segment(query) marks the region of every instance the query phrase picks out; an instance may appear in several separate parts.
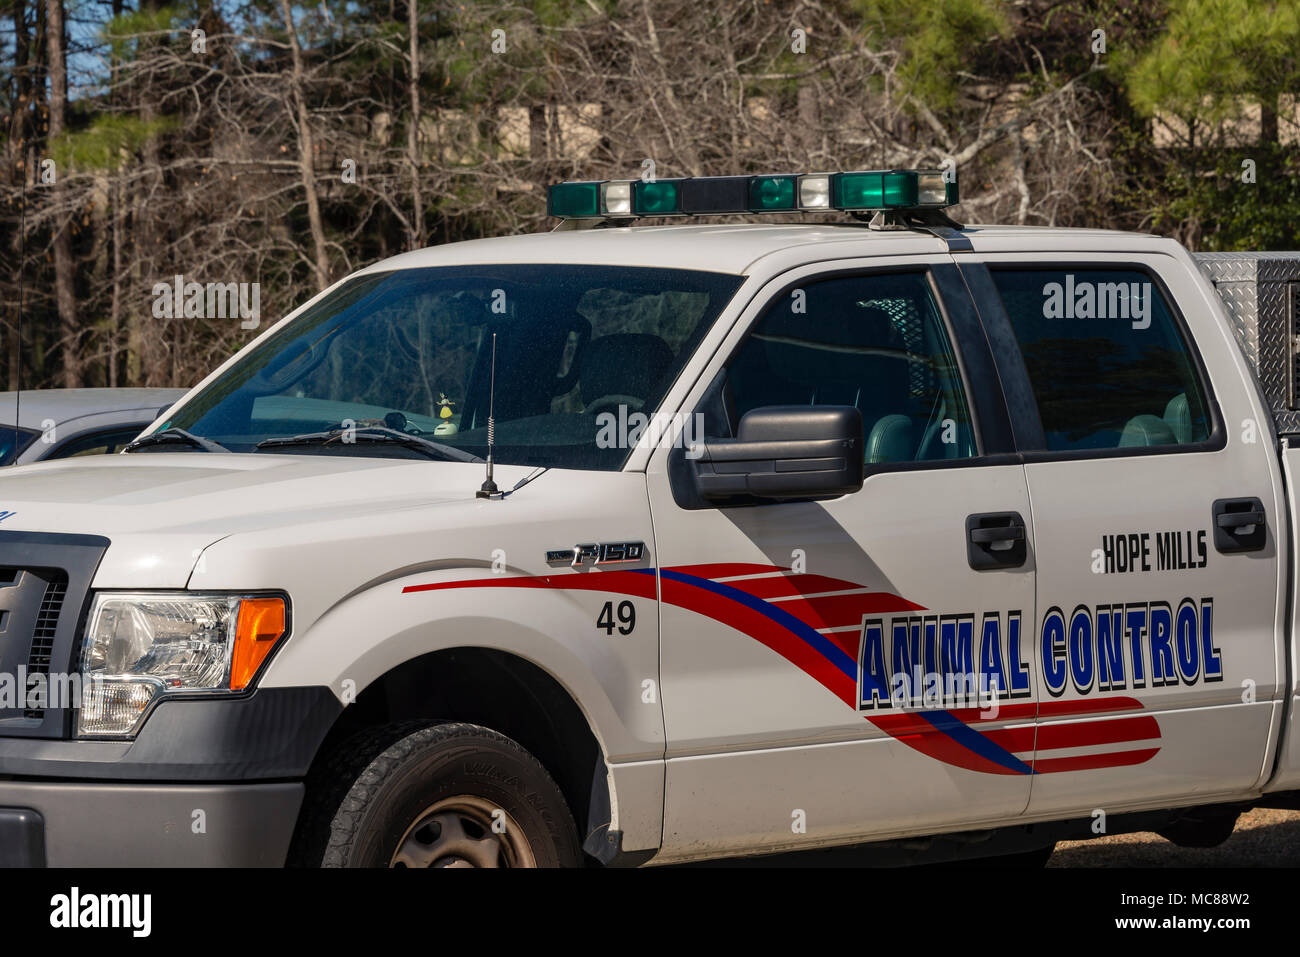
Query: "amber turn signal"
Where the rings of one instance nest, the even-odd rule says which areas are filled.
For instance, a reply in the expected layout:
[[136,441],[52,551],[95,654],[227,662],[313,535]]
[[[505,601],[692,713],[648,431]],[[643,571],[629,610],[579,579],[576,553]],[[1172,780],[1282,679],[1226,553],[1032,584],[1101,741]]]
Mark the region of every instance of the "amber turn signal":
[[239,602],[236,636],[231,665],[230,689],[235,691],[244,689],[250,682],[277,642],[285,634],[286,614],[284,599],[277,597],[245,598]]

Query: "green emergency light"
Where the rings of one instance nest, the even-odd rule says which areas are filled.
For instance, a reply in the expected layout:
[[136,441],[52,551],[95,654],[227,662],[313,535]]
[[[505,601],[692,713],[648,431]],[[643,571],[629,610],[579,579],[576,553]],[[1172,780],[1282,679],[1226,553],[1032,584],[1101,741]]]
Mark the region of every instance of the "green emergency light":
[[548,189],[548,215],[563,219],[600,219],[839,210],[853,212],[943,209],[959,203],[957,182],[947,181],[943,170],[876,170],[867,171],[573,182],[555,184]]

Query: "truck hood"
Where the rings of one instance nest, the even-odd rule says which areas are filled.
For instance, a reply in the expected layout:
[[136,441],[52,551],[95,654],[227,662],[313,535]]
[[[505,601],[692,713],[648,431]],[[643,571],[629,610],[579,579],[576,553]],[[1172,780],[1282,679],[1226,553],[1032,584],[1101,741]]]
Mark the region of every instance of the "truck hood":
[[[38,463],[0,471],[0,533],[25,532],[96,534],[112,541],[95,579],[98,587],[183,587],[203,549],[228,535],[318,521],[334,515],[358,516],[459,501],[471,504],[485,473],[481,464],[303,454],[152,452]],[[503,465],[497,469],[497,483],[506,489],[532,470],[524,467]]]

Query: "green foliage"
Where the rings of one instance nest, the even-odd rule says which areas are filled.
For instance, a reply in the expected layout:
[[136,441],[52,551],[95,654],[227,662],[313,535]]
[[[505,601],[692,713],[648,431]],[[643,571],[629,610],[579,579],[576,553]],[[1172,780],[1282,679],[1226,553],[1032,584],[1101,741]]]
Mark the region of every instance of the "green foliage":
[[[1154,225],[1156,232],[1171,232],[1187,221],[1196,222],[1204,239],[1199,245],[1208,250],[1291,249],[1300,248],[1300,161],[1289,149],[1261,145],[1246,152],[1230,151],[1222,154],[1210,172],[1200,175],[1170,174],[1158,187],[1165,197],[1156,207]],[[1255,183],[1242,182],[1243,160],[1255,161]]]
[[107,21],[102,28],[103,35],[107,38],[124,38],[145,33],[166,31],[172,29],[180,13],[179,8],[173,6],[154,9],[146,8],[126,12]]
[[[435,92],[447,103],[459,102],[468,105],[502,102],[516,96],[533,101],[544,99],[551,90],[542,48],[550,31],[581,28],[599,17],[583,0],[532,0],[528,4],[504,5],[483,0],[458,6],[452,13],[437,20],[441,37],[427,76]],[[495,29],[504,31],[507,54],[503,56],[490,52]],[[609,7],[609,3],[598,3],[597,7]]]
[[1173,0],[1165,32],[1149,49],[1137,56],[1125,56],[1121,50],[1118,64],[1127,75],[1129,99],[1145,116],[1162,111],[1215,123],[1240,112],[1240,97],[1248,95],[1275,100],[1278,93],[1300,89],[1300,7],[1292,0]]
[[955,104],[960,83],[956,75],[959,70],[971,68],[972,51],[989,38],[1009,36],[1011,28],[1001,5],[994,0],[935,0],[919,3],[914,0],[855,0],[853,5],[861,14],[864,26],[872,40],[885,43],[902,42],[902,57],[897,74],[904,92],[932,108],[948,108]]
[[[1117,50],[1113,63],[1138,120],[1160,114],[1193,125],[1199,134],[1184,146],[1155,150],[1133,138],[1116,152],[1122,164],[1129,165],[1134,183],[1132,204],[1149,210],[1152,228],[1159,232],[1175,231],[1204,248],[1225,250],[1296,248],[1300,243],[1300,162],[1293,147],[1265,140],[1242,148],[1240,141],[1254,126],[1242,121],[1263,104],[1278,108],[1280,94],[1300,91],[1300,7],[1291,0],[1171,0],[1161,32],[1140,50]],[[1256,182],[1242,182],[1244,160],[1254,161]],[[1239,145],[1230,149],[1231,139],[1216,132],[1229,132]]]
[[52,154],[59,167],[77,169],[116,170],[151,138],[176,126],[178,122],[173,118],[164,117],[149,121],[127,115],[99,115],[88,128],[66,134],[51,145]]
[[[528,5],[537,21],[541,26],[549,28],[561,28],[577,26],[595,19],[597,15],[583,0],[532,0]],[[595,4],[607,12],[612,12],[616,5],[608,0]]]
[[169,6],[156,9],[141,8],[110,19],[104,24],[101,31],[104,41],[110,45],[114,54],[118,56],[124,56],[132,45],[145,35],[165,33],[176,30],[182,17],[182,8],[175,6]]

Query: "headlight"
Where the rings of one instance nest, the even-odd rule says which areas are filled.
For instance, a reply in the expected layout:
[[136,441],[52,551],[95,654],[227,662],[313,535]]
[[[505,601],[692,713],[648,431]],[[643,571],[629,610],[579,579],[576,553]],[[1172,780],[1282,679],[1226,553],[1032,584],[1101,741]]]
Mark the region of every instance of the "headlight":
[[81,736],[127,735],[134,733],[150,704],[160,696],[239,691],[246,688],[267,656],[286,631],[287,611],[285,598],[185,592],[123,593],[103,592],[95,597],[80,655],[84,694],[77,727]]

